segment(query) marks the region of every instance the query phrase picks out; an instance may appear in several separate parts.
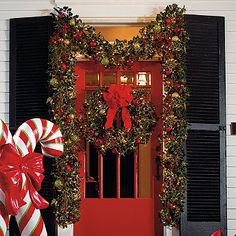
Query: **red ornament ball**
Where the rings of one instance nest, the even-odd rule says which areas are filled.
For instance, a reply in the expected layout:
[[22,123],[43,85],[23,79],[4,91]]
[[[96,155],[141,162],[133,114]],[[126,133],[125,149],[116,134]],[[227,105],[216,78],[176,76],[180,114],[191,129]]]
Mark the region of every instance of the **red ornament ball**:
[[69,220],[73,222],[74,220],[74,216],[70,215],[69,218]]
[[64,63],[62,63],[61,66],[63,70],[66,70],[67,68],[66,64]]
[[142,143],[141,142],[141,139],[136,139],[135,143],[138,144]]
[[127,65],[129,66],[133,66],[134,65],[134,61],[132,59],[128,59],[126,62]]
[[170,223],[172,219],[173,218],[169,215],[168,214],[165,218],[165,221],[168,223]]
[[65,17],[64,13],[60,13],[58,16],[58,18],[64,18]]
[[165,73],[167,76],[171,74],[172,72],[170,70],[166,70]]
[[177,22],[178,20],[178,22],[183,20],[183,17],[182,16],[178,16],[176,19]]
[[95,143],[96,146],[100,146],[104,144],[104,143],[102,139],[98,138]]
[[182,87],[182,85],[178,83],[176,84],[175,85],[175,89],[178,90]]
[[67,165],[65,166],[68,172],[70,172],[72,168],[69,164],[65,164]]
[[83,37],[83,32],[81,31],[79,31],[75,33],[74,36],[76,40],[81,40]]
[[172,127],[166,127],[166,132],[170,132],[172,129]]
[[172,30],[176,33],[178,33],[182,30],[179,28],[175,28]]
[[171,209],[175,209],[176,207],[176,205],[172,203],[168,203],[168,208]]
[[64,114],[64,110],[62,109],[58,109],[57,112],[58,115],[61,116]]
[[90,44],[91,47],[96,47],[97,46],[97,42],[93,41],[91,41]]
[[166,20],[165,21],[167,25],[171,24],[172,22],[171,18],[166,18]]

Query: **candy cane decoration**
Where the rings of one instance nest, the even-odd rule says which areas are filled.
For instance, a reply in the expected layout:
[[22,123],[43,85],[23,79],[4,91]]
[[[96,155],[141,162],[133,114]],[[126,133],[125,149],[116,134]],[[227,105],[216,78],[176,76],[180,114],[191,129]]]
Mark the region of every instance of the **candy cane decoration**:
[[[63,154],[63,141],[61,133],[57,126],[51,122],[43,119],[35,118],[24,122],[18,129],[12,139],[8,137],[9,131],[2,121],[2,126],[0,130],[4,130],[4,131],[0,137],[0,146],[8,142],[12,141],[13,144],[17,149],[21,157],[25,160],[27,160],[27,155],[33,153],[36,146],[38,142],[40,142],[42,151],[44,155],[52,157],[59,156]],[[27,176],[22,172],[22,190],[25,204],[19,208],[16,215],[16,219],[22,236],[26,236],[30,235],[35,236],[41,235],[42,236],[47,235],[46,229],[39,209],[36,209],[32,201],[30,194],[30,190],[25,187],[27,183]],[[4,220],[4,225],[1,224],[0,236],[2,230],[2,235],[5,235],[8,222],[5,218],[5,214],[1,212],[1,216],[0,220]],[[42,202],[43,208],[47,202]]]
[[[8,223],[9,225],[9,217],[5,209],[5,201],[4,203],[5,197],[4,193],[2,190],[1,181],[0,183],[0,236],[4,236],[6,234]],[[10,131],[5,123],[5,122],[0,119],[0,146],[1,146],[8,143],[12,143],[12,136],[10,132]]]

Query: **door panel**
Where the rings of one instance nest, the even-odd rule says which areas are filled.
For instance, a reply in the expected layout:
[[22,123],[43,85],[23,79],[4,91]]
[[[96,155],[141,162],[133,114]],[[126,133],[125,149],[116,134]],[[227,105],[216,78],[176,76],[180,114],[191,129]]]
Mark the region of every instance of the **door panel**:
[[[158,214],[160,207],[159,196],[161,185],[161,180],[156,177],[159,172],[156,166],[156,159],[160,154],[160,146],[158,138],[162,132],[161,120],[158,121],[150,142],[146,144],[140,144],[136,151],[128,154],[122,158],[118,155],[111,152],[104,155],[98,153],[93,145],[84,143],[85,151],[80,153],[82,185],[83,193],[81,211],[81,220],[74,226],[74,234],[84,236],[127,236],[158,236],[162,235],[162,226]],[[79,62],[76,67],[75,70],[78,75],[77,84],[77,99],[76,108],[79,113],[85,97],[89,96],[99,85],[122,84],[129,84],[135,89],[144,89],[150,91],[150,98],[157,108],[157,115],[160,116],[162,109],[162,81],[160,71],[160,64],[156,62],[139,62],[130,70],[115,69],[111,70],[106,69],[101,65],[95,64],[92,62]]]

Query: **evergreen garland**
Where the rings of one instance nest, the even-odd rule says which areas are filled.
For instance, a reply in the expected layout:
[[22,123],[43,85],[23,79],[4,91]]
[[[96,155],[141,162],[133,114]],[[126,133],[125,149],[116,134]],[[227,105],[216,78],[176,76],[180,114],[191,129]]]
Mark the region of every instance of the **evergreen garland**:
[[51,202],[55,208],[56,220],[61,227],[65,227],[69,224],[75,223],[80,217],[80,203],[81,199],[78,154],[81,149],[80,145],[80,139],[78,132],[80,125],[79,119],[75,109],[75,101],[76,97],[74,68],[78,60],[84,57],[94,62],[103,64],[107,68],[115,68],[120,67],[127,68],[131,68],[134,63],[139,60],[146,60],[159,56],[162,70],[163,82],[163,114],[162,118],[163,122],[163,156],[160,157],[163,169],[163,181],[162,190],[160,197],[162,205],[162,209],[160,213],[161,219],[164,225],[175,226],[179,226],[180,215],[183,210],[183,201],[186,189],[186,165],[183,148],[186,138],[187,130],[187,123],[185,115],[186,111],[185,103],[188,96],[188,91],[186,87],[184,62],[186,51],[186,46],[189,39],[185,28],[184,15],[185,9],[174,4],[167,6],[165,10],[156,16],[156,21],[151,22],[140,30],[140,36],[136,36],[131,40],[116,40],[111,45],[101,34],[96,32],[94,27],[85,24],[79,19],[78,15],[73,15],[70,8],[66,7],[54,9],[56,12],[52,14],[55,26],[55,31],[52,36],[49,43],[50,57],[50,64],[49,69],[51,78],[49,82],[52,93],[48,100],[53,119],[59,126],[63,134],[65,141],[65,153],[63,157],[57,159],[54,173],[55,181],[54,185],[57,192],[57,197]]

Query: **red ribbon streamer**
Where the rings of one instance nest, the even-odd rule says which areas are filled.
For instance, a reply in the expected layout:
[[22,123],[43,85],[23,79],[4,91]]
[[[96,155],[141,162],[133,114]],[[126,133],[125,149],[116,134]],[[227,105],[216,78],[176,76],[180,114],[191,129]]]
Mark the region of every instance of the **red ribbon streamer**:
[[131,128],[132,124],[131,123],[131,118],[129,112],[127,108],[130,104],[134,97],[130,94],[132,90],[130,86],[126,85],[111,85],[108,90],[108,92],[103,94],[104,99],[109,108],[107,114],[107,119],[105,125],[105,129],[108,129],[112,127],[113,121],[116,114],[118,108],[122,108],[122,119],[124,123],[124,127],[127,128]]
[[[29,190],[29,194],[32,202],[35,208],[39,209],[48,208],[48,203],[38,192],[41,188],[41,184],[44,177],[43,172],[44,172],[43,163],[43,155],[38,153],[31,153],[23,157],[19,156],[14,146],[10,144],[6,144],[0,147],[0,186],[5,194],[5,204],[7,213],[11,215],[16,215],[20,207],[26,204],[23,199],[24,199],[27,190]],[[26,184],[25,189],[22,189],[22,184],[23,180],[22,175],[24,173],[26,177]]]
[[214,232],[210,235],[213,236],[222,236],[222,234],[220,230],[218,230]]

